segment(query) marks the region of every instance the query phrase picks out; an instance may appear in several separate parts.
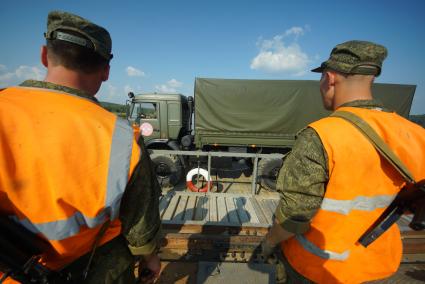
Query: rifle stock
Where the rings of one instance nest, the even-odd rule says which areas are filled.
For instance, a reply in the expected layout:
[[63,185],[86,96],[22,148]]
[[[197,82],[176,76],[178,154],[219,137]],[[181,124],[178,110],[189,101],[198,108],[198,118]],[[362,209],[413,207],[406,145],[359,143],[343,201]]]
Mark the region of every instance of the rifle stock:
[[420,182],[406,185],[398,194],[394,200],[367,231],[359,238],[358,242],[366,247],[372,243],[377,239],[395,223],[399,220],[402,215],[409,211],[413,213],[413,218],[409,225],[409,227],[416,231],[425,229],[425,180],[421,180]]

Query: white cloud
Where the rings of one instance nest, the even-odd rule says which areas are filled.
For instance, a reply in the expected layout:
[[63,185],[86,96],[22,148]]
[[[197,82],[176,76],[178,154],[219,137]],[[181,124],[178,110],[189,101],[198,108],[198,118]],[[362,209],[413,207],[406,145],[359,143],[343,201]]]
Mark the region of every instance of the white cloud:
[[9,71],[5,65],[0,65],[0,87],[4,87],[18,84],[27,79],[42,80],[45,75],[45,70],[37,66],[29,66],[23,65],[19,66],[16,70],[7,72]]
[[33,66],[19,66],[15,73],[18,78],[23,80],[30,79],[41,80],[44,78],[45,74],[45,70],[40,69],[39,67]]
[[161,84],[163,85],[156,85],[155,88],[156,92],[161,93],[177,93],[177,90],[176,89],[169,86],[165,84]]
[[10,83],[15,76],[15,74],[13,73],[5,73],[0,75],[0,85],[3,86],[3,85],[6,86]]
[[142,93],[142,87],[140,86],[133,87],[130,85],[126,85],[118,87],[110,82],[106,82],[102,84],[101,88],[97,94],[96,96],[98,100],[106,102],[110,102],[114,103],[125,104],[125,103],[128,98],[128,94],[129,92],[133,92],[134,94],[138,94]]
[[174,79],[169,80],[167,83],[167,85],[174,88],[178,88],[182,86],[183,84],[184,83],[180,82],[173,78]]
[[156,85],[155,88],[156,92],[161,93],[178,93],[178,89],[183,86],[183,83],[173,78],[165,83],[166,84]]
[[[306,28],[298,27],[293,27],[287,30],[284,34],[275,36],[271,39],[262,39],[261,37],[257,43],[260,49],[259,53],[251,62],[250,68],[256,70],[260,70],[268,72],[286,72],[298,76],[304,73],[311,61],[308,55],[304,53],[299,45],[296,41],[298,37],[304,35],[305,31],[310,29],[307,25]],[[293,35],[295,38],[288,45],[284,40]]]
[[297,36],[301,36],[304,35],[304,29],[301,27],[293,27],[285,31],[285,36],[294,35],[297,37]]
[[122,90],[111,83],[107,82],[106,82],[102,84],[100,89],[96,96],[96,98],[100,101],[124,104],[127,97],[126,93]]
[[126,69],[127,75],[131,77],[144,77],[145,75],[146,74],[142,71],[131,66],[128,66]]

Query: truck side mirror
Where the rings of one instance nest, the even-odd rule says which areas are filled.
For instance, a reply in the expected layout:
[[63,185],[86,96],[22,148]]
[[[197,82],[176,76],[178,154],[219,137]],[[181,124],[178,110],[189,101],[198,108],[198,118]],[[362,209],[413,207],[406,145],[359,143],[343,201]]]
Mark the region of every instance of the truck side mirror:
[[126,114],[126,118],[129,119],[130,117],[130,100],[129,102],[127,99],[125,108]]

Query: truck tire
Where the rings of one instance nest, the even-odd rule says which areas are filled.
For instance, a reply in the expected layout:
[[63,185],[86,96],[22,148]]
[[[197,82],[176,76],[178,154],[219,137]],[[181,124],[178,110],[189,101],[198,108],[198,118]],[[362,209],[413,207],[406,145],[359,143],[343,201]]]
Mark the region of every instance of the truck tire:
[[282,167],[283,161],[282,159],[261,159],[258,164],[258,169],[259,179],[262,187],[266,188],[267,190],[274,191],[276,190],[276,183],[279,172],[281,167]]
[[159,155],[151,154],[151,159],[153,163],[155,172],[159,183],[161,187],[171,187],[177,185],[181,181],[183,174],[183,168],[177,156],[173,155]]

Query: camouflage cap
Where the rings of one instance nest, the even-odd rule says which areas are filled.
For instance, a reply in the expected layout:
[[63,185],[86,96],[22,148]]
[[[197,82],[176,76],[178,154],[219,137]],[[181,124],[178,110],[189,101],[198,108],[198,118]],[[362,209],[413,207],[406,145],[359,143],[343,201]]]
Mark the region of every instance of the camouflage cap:
[[[113,55],[111,54],[112,42],[109,32],[104,28],[93,23],[88,20],[76,15],[70,13],[59,11],[53,11],[48,14],[47,25],[47,31],[45,34],[45,38],[50,40],[55,39],[70,42],[93,50],[104,58],[108,60],[112,59]],[[74,33],[67,33],[67,31],[71,31]],[[81,35],[81,37],[76,35],[77,34]]]
[[329,69],[346,74],[351,74],[372,75],[379,76],[381,72],[382,64],[387,55],[387,50],[384,46],[370,42],[353,40],[339,44],[332,49],[329,59],[321,64],[321,66],[310,71],[313,72],[321,72],[326,69]]

